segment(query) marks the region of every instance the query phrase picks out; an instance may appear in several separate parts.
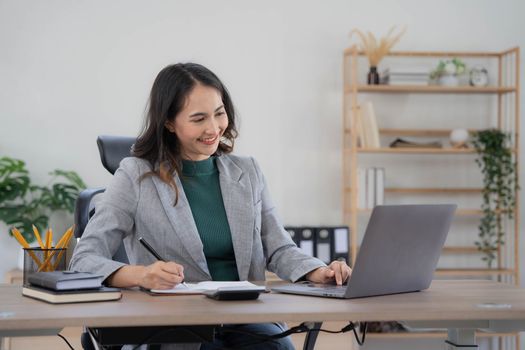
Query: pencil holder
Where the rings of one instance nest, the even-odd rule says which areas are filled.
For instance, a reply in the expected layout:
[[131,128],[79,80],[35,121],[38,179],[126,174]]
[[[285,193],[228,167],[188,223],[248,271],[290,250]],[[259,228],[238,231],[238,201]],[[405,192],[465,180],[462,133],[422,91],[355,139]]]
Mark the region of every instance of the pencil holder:
[[28,285],[28,279],[31,274],[37,272],[59,271],[66,270],[67,264],[66,265],[67,248],[52,248],[48,249],[36,248],[24,248],[24,257],[23,280],[24,285]]

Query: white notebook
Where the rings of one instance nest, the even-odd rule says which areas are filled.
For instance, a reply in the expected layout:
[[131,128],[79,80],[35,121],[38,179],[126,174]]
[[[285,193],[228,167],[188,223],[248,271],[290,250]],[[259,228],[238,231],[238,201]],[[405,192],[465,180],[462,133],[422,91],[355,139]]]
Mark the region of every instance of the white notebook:
[[254,290],[252,289],[261,290],[265,290],[265,287],[256,285],[247,281],[205,281],[197,283],[184,283],[176,285],[173,289],[152,289],[150,292],[157,294],[201,294],[207,291],[211,291],[216,290],[220,288],[230,288],[241,289]]

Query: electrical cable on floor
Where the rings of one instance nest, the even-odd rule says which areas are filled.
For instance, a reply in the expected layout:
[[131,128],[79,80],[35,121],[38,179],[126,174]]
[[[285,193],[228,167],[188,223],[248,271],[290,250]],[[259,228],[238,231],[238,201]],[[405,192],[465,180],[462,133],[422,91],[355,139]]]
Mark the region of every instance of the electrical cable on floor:
[[64,336],[59,333],[57,333],[57,336],[64,340],[64,341],[68,346],[71,350],[75,350],[69,342]]

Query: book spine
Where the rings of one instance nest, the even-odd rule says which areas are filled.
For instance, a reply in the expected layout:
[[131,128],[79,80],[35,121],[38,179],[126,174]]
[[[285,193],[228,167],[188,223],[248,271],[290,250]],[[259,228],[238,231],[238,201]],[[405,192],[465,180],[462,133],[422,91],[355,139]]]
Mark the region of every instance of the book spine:
[[367,204],[366,206],[367,201],[366,180],[367,180],[366,175],[366,169],[362,168],[358,168],[357,172],[358,180],[357,192],[358,196],[358,208],[362,209],[367,208]]
[[385,173],[385,169],[383,168],[375,168],[375,205],[383,205],[384,203],[384,193]]
[[33,274],[28,277],[28,282],[31,284],[42,287],[55,290],[57,286],[57,282],[52,280],[46,279],[41,277],[37,274]]
[[369,209],[373,209],[375,205],[375,169],[373,168],[367,168],[366,171],[366,204],[366,208]]

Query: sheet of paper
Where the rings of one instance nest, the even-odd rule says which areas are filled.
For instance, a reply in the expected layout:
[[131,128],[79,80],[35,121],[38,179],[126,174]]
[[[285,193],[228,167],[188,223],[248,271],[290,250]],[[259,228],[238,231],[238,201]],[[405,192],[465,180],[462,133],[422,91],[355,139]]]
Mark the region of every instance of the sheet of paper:
[[259,287],[254,284],[247,281],[204,281],[197,283],[189,283],[179,284],[171,289],[153,289],[150,291],[154,293],[165,294],[199,294],[204,291],[209,290],[215,290],[219,288],[233,288],[231,287],[240,288],[254,288]]

